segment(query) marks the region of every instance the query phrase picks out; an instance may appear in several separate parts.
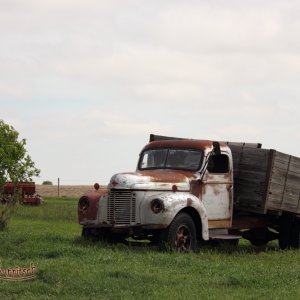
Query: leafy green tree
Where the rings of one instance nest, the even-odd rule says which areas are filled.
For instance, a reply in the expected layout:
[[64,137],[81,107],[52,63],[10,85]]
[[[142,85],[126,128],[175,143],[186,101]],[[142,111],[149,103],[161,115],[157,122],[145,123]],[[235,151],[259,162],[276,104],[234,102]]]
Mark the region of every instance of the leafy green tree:
[[[40,172],[35,166],[35,164],[25,150],[26,140],[24,139],[19,140],[19,133],[11,126],[7,124],[2,120],[0,118],[0,192],[1,202],[2,200],[2,193],[5,182],[10,181],[14,183],[16,187],[18,182],[25,181],[32,181],[32,176],[38,176]],[[10,201],[5,204],[0,205],[0,230],[2,230],[6,227],[11,215],[13,212],[16,205],[18,196],[16,190],[15,196]]]

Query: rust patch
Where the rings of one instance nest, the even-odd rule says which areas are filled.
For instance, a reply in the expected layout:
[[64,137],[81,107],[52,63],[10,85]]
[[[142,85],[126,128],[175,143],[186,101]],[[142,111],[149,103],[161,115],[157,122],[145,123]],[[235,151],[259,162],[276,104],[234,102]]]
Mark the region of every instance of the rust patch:
[[232,216],[233,206],[233,185],[230,183],[231,184],[227,184],[227,189],[229,193],[229,209],[230,211]]
[[174,183],[185,182],[188,180],[192,180],[196,178],[196,177],[193,172],[184,171],[166,170],[159,169],[157,170],[150,170],[140,171],[135,174],[137,175],[144,176],[148,176],[152,182],[163,182]]
[[213,188],[213,192],[215,196],[221,195],[220,194],[220,187],[217,185],[218,186],[214,185]]
[[188,198],[187,201],[187,206],[192,206],[192,201],[193,203],[192,199]]
[[[213,147],[213,142],[208,140],[162,140],[160,141],[155,141],[150,143],[145,146],[143,150],[147,149],[162,148],[170,148],[168,147],[175,148],[187,148],[203,150],[208,149],[212,149]],[[220,146],[223,147],[229,147],[224,143],[220,142]]]
[[190,193],[195,196],[199,198],[201,197],[203,190],[203,184],[199,181],[201,180],[192,180],[190,184]]
[[108,193],[108,190],[102,190],[100,191],[94,191],[86,193],[83,197],[86,197],[88,201],[88,207],[86,210],[82,210],[79,206],[79,202],[78,205],[78,218],[79,224],[81,221],[96,220],[98,211],[98,202],[100,197],[105,194]]
[[208,220],[208,227],[209,229],[216,228],[230,228],[231,226],[231,219],[227,219],[223,220]]

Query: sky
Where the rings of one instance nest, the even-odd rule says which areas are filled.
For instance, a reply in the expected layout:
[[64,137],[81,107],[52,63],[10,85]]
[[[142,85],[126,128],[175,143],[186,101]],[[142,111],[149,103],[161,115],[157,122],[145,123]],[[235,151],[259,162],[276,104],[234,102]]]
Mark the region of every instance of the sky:
[[116,173],[135,170],[140,151],[148,141],[150,133],[189,138],[263,143],[263,148],[270,148],[300,157],[300,17],[300,1],[259,0],[188,0],[184,1],[172,0],[109,0],[0,0],[0,119],[13,126],[27,142],[27,150],[41,172],[40,178],[33,178],[38,183],[49,180],[56,184],[58,177],[61,184],[107,184],[111,176]]

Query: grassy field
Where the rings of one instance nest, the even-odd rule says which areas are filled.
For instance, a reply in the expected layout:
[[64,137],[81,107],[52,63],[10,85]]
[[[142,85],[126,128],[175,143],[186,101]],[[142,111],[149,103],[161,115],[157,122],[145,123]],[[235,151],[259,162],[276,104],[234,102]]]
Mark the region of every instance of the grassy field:
[[281,251],[275,242],[265,249],[257,249],[245,242],[236,248],[227,248],[207,246],[199,248],[196,253],[181,254],[165,252],[153,247],[120,244],[112,245],[99,242],[91,242],[80,239],[81,229],[76,220],[76,199],[62,199],[48,198],[47,204],[37,207],[21,206],[14,216],[7,231],[0,233],[0,252],[1,268],[27,267],[32,261],[37,269],[37,278],[31,281],[21,282],[12,282],[0,281],[0,299],[300,299],[300,251]]

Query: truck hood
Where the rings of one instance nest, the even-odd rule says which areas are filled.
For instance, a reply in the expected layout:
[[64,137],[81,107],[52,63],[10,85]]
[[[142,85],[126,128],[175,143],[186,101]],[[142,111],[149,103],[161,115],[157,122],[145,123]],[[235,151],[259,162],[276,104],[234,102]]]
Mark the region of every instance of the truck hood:
[[140,190],[138,189],[157,190],[172,190],[173,185],[176,185],[179,191],[185,191],[189,190],[190,186],[190,181],[198,178],[197,173],[189,172],[185,171],[169,170],[148,170],[146,171],[140,171],[132,173],[123,173],[115,174],[111,179],[108,188],[113,189],[133,189]]

